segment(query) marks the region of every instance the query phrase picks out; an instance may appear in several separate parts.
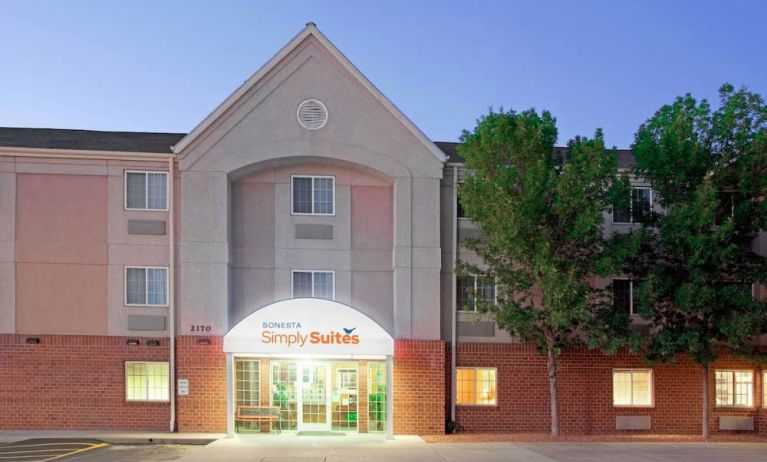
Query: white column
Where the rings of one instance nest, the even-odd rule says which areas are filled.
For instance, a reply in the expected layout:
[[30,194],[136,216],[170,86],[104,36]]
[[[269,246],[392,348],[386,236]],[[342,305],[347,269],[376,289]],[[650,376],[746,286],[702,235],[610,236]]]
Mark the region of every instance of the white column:
[[386,402],[386,439],[393,440],[394,438],[393,422],[394,416],[393,377],[393,356],[390,355],[386,357]]
[[233,353],[227,353],[226,358],[226,382],[227,390],[226,394],[227,398],[227,436],[231,438],[235,434],[234,416],[233,375]]

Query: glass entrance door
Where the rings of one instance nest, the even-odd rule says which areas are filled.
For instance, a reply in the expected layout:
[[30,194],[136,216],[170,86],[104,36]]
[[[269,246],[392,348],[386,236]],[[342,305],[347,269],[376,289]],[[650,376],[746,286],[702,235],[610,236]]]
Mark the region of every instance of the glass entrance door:
[[298,379],[300,383],[299,390],[300,394],[299,398],[298,431],[331,431],[330,402],[331,395],[328,391],[330,380],[330,368],[328,363],[321,363],[307,362],[299,364],[300,371]]

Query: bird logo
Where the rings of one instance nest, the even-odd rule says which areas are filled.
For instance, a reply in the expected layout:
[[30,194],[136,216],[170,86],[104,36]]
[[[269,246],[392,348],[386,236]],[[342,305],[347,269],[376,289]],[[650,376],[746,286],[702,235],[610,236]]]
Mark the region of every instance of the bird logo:
[[343,328],[344,332],[348,335],[350,335],[356,330],[356,326],[355,328]]

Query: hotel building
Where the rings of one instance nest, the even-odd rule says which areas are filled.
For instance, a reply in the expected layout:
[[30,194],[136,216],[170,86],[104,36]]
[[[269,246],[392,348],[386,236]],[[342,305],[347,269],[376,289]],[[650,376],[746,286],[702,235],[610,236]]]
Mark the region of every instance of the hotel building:
[[[494,298],[495,285],[481,278],[457,277],[453,271],[456,259],[481,263],[459,243],[479,230],[460,214],[455,187],[465,173],[455,144],[431,141],[311,23],[189,133],[139,133],[0,127],[0,430],[78,429],[248,433],[268,431],[380,433],[384,435],[444,433],[448,419],[462,432],[546,432],[549,428],[549,398],[545,360],[532,345],[516,341],[473,308],[471,295]],[[595,434],[622,432],[698,433],[701,421],[700,369],[686,358],[670,365],[648,365],[638,356],[577,350],[563,354],[559,384],[561,432]],[[712,429],[767,432],[762,370],[725,355],[710,370]],[[651,188],[637,180],[630,209],[605,212],[605,233],[636,227],[640,209],[656,207]],[[615,281],[616,307],[632,312],[632,282]],[[618,151],[619,167],[632,167],[631,151]]]

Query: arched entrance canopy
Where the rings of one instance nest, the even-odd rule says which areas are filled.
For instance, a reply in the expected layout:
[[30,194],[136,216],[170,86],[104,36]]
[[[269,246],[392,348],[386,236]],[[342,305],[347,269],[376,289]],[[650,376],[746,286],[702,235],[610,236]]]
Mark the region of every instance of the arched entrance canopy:
[[394,344],[393,338],[379,325],[363,313],[349,306],[330,300],[311,298],[298,298],[275,302],[256,311],[241,321],[224,336],[224,351],[228,353],[252,354],[305,355],[364,355],[393,356]]

